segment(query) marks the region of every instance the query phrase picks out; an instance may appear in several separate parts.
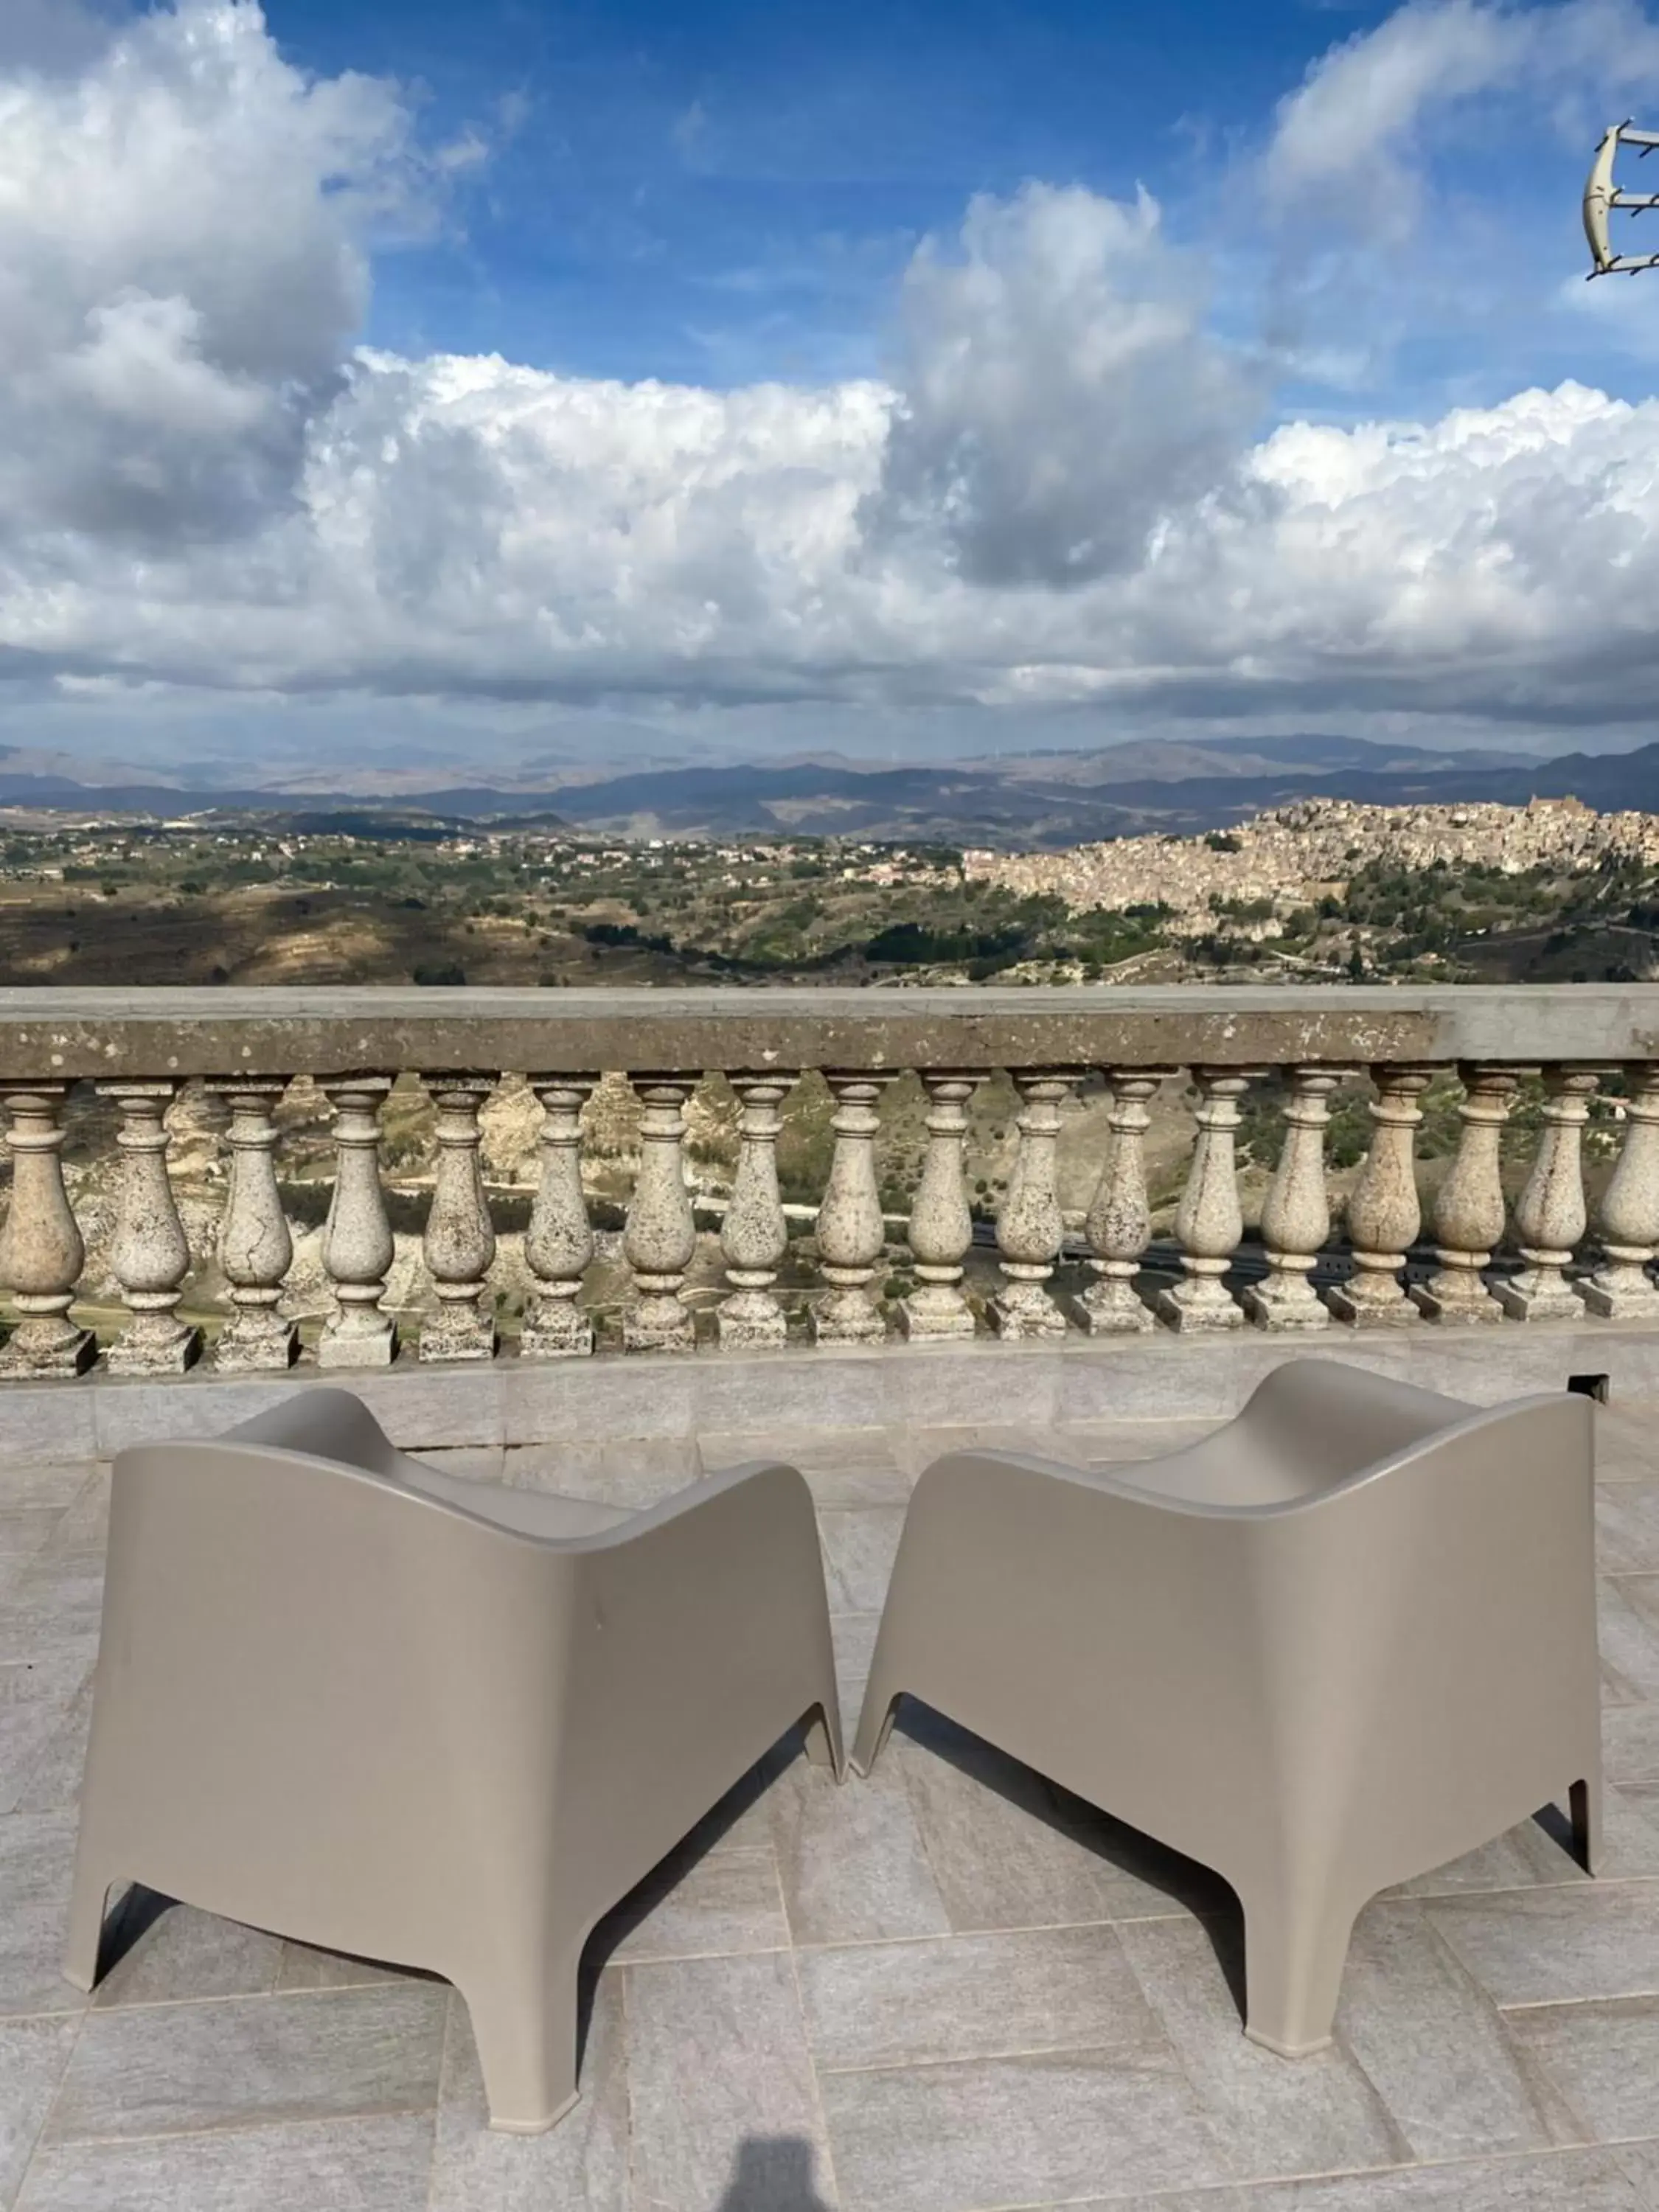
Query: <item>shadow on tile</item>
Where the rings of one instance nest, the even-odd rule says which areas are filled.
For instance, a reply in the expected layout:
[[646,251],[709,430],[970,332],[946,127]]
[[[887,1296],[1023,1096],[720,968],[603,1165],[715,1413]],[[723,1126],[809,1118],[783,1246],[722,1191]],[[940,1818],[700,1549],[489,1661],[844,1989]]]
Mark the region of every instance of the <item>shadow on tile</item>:
[[814,2182],[815,2148],[804,2138],[784,2136],[746,2138],[739,2144],[736,2168],[730,2185],[720,2201],[716,2212],[832,2212],[832,2209],[817,2191]]

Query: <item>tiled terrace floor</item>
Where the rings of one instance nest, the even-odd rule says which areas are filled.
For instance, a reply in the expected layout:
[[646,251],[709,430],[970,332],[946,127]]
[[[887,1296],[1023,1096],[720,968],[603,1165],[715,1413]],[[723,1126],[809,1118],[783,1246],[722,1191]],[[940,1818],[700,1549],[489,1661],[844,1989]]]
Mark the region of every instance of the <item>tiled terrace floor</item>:
[[[996,2207],[1157,2205],[1165,2212],[1659,2211],[1659,1405],[1603,1415],[1602,1548],[1610,1872],[1589,1883],[1547,1826],[1532,1824],[1367,1911],[1356,1935],[1334,2050],[1291,2064],[1246,2044],[1221,1960],[1237,1965],[1238,1927],[1219,1884],[915,1709],[872,1781],[844,1787],[781,1751],[605,1930],[579,2107],[544,2138],[489,2135],[465,2009],[443,1984],[336,1960],[176,1907],[155,1916],[88,2006],[57,1972],[100,1593],[106,1475],[87,1466],[9,1469],[0,1476],[0,2204],[40,2212],[925,2212]],[[805,1463],[819,1496],[850,1727],[912,1471],[964,1431],[760,1439]],[[642,1501],[697,1472],[690,1447],[509,1454],[511,1478]],[[1194,1433],[1164,1422],[1068,1433],[1065,1449],[1083,1458],[1138,1457]],[[757,1438],[703,1437],[704,1468],[752,1455]],[[490,1474],[501,1455],[433,1455]]]

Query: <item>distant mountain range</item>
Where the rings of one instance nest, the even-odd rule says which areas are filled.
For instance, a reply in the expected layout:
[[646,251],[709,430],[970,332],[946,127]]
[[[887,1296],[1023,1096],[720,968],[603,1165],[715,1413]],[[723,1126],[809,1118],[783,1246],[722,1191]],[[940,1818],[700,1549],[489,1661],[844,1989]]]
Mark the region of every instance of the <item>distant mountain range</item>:
[[1088,752],[1034,752],[965,761],[957,768],[917,764],[866,769],[837,757],[708,766],[649,767],[610,776],[556,771],[531,789],[520,778],[397,792],[173,786],[15,748],[0,748],[0,807],[175,817],[217,810],[365,830],[378,823],[531,821],[614,836],[724,838],[792,834],[998,847],[1059,847],[1159,830],[1185,836],[1226,827],[1250,815],[1309,796],[1340,797],[1373,804],[1500,802],[1573,795],[1599,811],[1659,811],[1659,742],[1623,754],[1571,754],[1542,762],[1516,752],[1443,751],[1340,737],[1306,735],[1203,744],[1139,741]]

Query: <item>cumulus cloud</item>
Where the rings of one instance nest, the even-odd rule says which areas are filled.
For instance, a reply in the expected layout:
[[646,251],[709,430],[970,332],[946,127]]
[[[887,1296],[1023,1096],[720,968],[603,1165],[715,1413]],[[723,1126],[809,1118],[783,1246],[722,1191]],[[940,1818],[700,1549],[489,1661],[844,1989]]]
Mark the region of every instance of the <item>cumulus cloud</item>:
[[1423,167],[1426,143],[1439,129],[1466,126],[1471,101],[1481,95],[1513,93],[1582,138],[1592,116],[1596,134],[1613,117],[1605,110],[1625,93],[1659,83],[1659,33],[1636,0],[1559,0],[1559,5],[1516,7],[1498,0],[1409,0],[1379,25],[1336,45],[1310,66],[1302,84],[1280,101],[1261,173],[1268,200],[1282,213],[1305,215],[1315,206],[1342,218],[1362,217],[1373,233],[1398,239],[1410,233],[1429,203]]
[[[906,278],[892,380],[720,391],[558,376],[492,357],[406,359],[356,348],[375,227],[406,216],[433,179],[396,88],[361,79],[309,80],[284,63],[250,0],[183,0],[118,29],[73,69],[12,68],[0,88],[0,669],[103,702],[123,684],[246,696],[700,704],[742,714],[767,701],[884,715],[967,702],[1025,714],[1093,702],[1192,718],[1454,712],[1477,722],[1626,720],[1651,700],[1659,571],[1659,402],[1633,406],[1571,384],[1422,422],[1253,427],[1261,397],[1250,365],[1212,335],[1201,268],[1169,243],[1154,205],[1039,185],[969,207],[959,237],[929,243]],[[1402,143],[1423,80],[1403,70],[1378,145]],[[1301,125],[1301,176],[1319,172],[1321,132]],[[1463,24],[1502,12],[1449,0],[1438,12]]]
[[309,82],[282,60],[251,0],[198,1],[118,26],[74,75],[16,63],[0,81],[0,374],[8,397],[0,441],[0,530],[13,537],[55,526],[158,546],[252,527],[287,495],[303,465],[308,424],[337,388],[343,352],[362,321],[368,280],[363,240],[369,222],[406,201],[412,184],[407,114],[392,87],[358,76]]
[[979,584],[1066,586],[1134,564],[1161,517],[1212,487],[1240,448],[1260,398],[1246,369],[1209,334],[1200,271],[1164,236],[1158,207],[1146,193],[1125,205],[1082,190],[1031,184],[1006,203],[978,197],[970,204],[955,250],[926,241],[904,278],[900,389],[876,523],[947,544],[967,580]]

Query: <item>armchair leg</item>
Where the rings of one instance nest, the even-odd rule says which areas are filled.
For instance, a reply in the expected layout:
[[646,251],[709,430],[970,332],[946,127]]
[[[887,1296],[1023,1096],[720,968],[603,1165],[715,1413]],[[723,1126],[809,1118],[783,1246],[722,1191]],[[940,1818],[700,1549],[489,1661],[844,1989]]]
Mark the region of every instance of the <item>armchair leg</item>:
[[1601,1858],[1602,1809],[1600,1776],[1592,1776],[1573,1783],[1570,1791],[1570,1813],[1574,1852],[1586,1873],[1594,1875],[1598,1870]]
[[1287,2058],[1310,2055],[1328,2045],[1357,1907],[1304,1890],[1299,1893],[1276,1886],[1240,1893],[1245,1915],[1246,2037]]
[[834,1698],[812,1709],[807,1721],[805,1740],[805,1753],[811,1764],[830,1767],[838,1782],[844,1778],[846,1765],[838,1706]]
[[121,1878],[119,1874],[82,1854],[77,1854],[68,1918],[68,1930],[63,1970],[67,1981],[84,1992],[92,1990],[98,1982],[109,1892]]
[[469,2009],[493,2130],[526,2134],[544,2132],[577,2103],[578,1971],[581,1949],[579,1943],[546,1966],[542,1974],[477,1981],[460,1990]]

